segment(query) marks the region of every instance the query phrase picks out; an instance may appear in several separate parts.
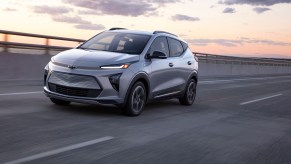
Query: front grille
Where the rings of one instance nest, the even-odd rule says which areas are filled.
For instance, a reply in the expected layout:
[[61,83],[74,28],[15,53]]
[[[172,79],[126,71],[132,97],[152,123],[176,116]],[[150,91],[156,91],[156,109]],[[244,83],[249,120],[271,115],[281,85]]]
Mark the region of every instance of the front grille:
[[94,77],[90,76],[83,75],[71,74],[59,72],[51,72],[51,73],[48,80],[49,83],[56,84],[61,86],[65,86],[74,88],[78,88],[95,89],[101,89],[100,85],[99,85]]
[[48,78],[48,86],[50,90],[50,91],[64,95],[70,96],[83,97],[93,98],[98,97],[102,90],[100,86],[94,77],[90,76],[83,75],[71,74],[59,72],[51,72],[51,73]]
[[49,89],[53,92],[61,94],[70,96],[85,97],[89,97],[91,98],[98,97],[101,91],[102,90],[94,89],[90,89],[78,88],[63,86],[50,83],[49,84]]

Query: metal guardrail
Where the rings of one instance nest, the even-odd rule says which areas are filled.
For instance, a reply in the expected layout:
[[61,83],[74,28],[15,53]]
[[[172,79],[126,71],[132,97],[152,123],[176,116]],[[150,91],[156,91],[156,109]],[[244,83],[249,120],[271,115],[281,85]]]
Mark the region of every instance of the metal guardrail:
[[200,60],[200,61],[208,63],[227,63],[236,64],[255,65],[259,65],[278,66],[286,66],[291,67],[291,59],[285,59],[267,58],[248,57],[243,57],[227,56],[211,54],[195,52],[192,53]]
[[[3,41],[0,41],[0,46],[3,46],[4,48],[4,52],[8,52],[8,48],[13,48],[32,49],[43,49],[47,51],[44,53],[48,54],[50,50],[66,50],[71,48],[72,47],[54,46],[50,45],[50,40],[55,40],[68,41],[81,43],[85,41],[86,40],[70,38],[53,36],[45,35],[34,34],[18,32],[2,30],[0,30],[0,34],[3,34]],[[11,42],[9,41],[9,37],[10,35],[21,36],[32,37],[37,38],[41,38],[45,39],[44,42],[44,44],[29,44],[23,43]]]
[[[60,51],[70,49],[73,47],[55,46],[50,45],[50,40],[55,40],[68,41],[81,43],[85,41],[86,40],[70,38],[53,36],[45,35],[34,34],[18,32],[2,30],[0,30],[0,34],[3,34],[3,41],[0,41],[0,47],[4,47],[4,52],[8,52],[8,49],[11,48],[31,49],[35,50],[36,49],[45,50],[45,54],[49,54],[50,49],[51,50]],[[241,57],[227,56],[211,54],[195,52],[192,53],[202,62],[211,63],[229,63],[234,64],[257,65],[280,66],[286,66],[291,67],[291,59],[285,59],[263,58],[253,58]],[[43,38],[44,40],[44,44],[29,44],[25,43],[11,42],[9,40],[9,35],[22,36],[38,38]]]

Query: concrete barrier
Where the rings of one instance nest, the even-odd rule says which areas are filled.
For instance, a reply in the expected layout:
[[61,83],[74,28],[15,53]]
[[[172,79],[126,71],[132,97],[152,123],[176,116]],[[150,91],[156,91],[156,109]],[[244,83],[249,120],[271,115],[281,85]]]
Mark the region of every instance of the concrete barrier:
[[48,55],[40,55],[22,54],[4,53],[0,53],[0,80],[11,80],[16,79],[14,80],[19,80],[24,79],[22,80],[35,79],[42,79],[45,65],[49,62],[52,56]]
[[287,74],[291,73],[291,67],[283,66],[276,66],[256,65],[236,64],[232,64],[230,63],[226,64],[206,63],[200,62],[199,65],[199,75],[202,76],[239,76],[243,75],[245,76],[258,75],[262,75]]
[[[50,61],[51,55],[40,55],[22,54],[4,53],[0,53],[0,81],[7,80],[28,80],[33,79],[38,80],[42,80],[44,67]],[[262,75],[273,74],[271,75],[278,74],[286,74],[291,73],[291,67],[277,66],[250,65],[236,64],[223,64],[209,63],[205,63],[201,61],[199,64],[199,76],[204,76],[208,77],[215,76],[230,76],[253,75]]]

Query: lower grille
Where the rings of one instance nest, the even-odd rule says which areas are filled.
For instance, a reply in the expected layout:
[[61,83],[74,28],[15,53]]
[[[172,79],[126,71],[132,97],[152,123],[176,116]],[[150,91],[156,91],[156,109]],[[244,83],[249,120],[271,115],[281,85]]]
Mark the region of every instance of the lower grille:
[[49,89],[53,92],[65,95],[72,96],[83,97],[87,97],[91,98],[98,97],[101,91],[102,90],[92,89],[76,88],[72,87],[68,87],[54,84],[50,83],[49,84]]

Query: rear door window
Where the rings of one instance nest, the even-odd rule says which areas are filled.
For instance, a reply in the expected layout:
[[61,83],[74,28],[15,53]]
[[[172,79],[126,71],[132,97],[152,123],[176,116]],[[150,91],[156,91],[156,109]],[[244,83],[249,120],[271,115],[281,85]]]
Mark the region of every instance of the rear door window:
[[165,53],[168,57],[169,55],[169,48],[168,43],[166,37],[160,36],[161,37],[157,37],[153,42],[149,50],[148,54],[151,55],[152,55],[154,51],[159,51]]

